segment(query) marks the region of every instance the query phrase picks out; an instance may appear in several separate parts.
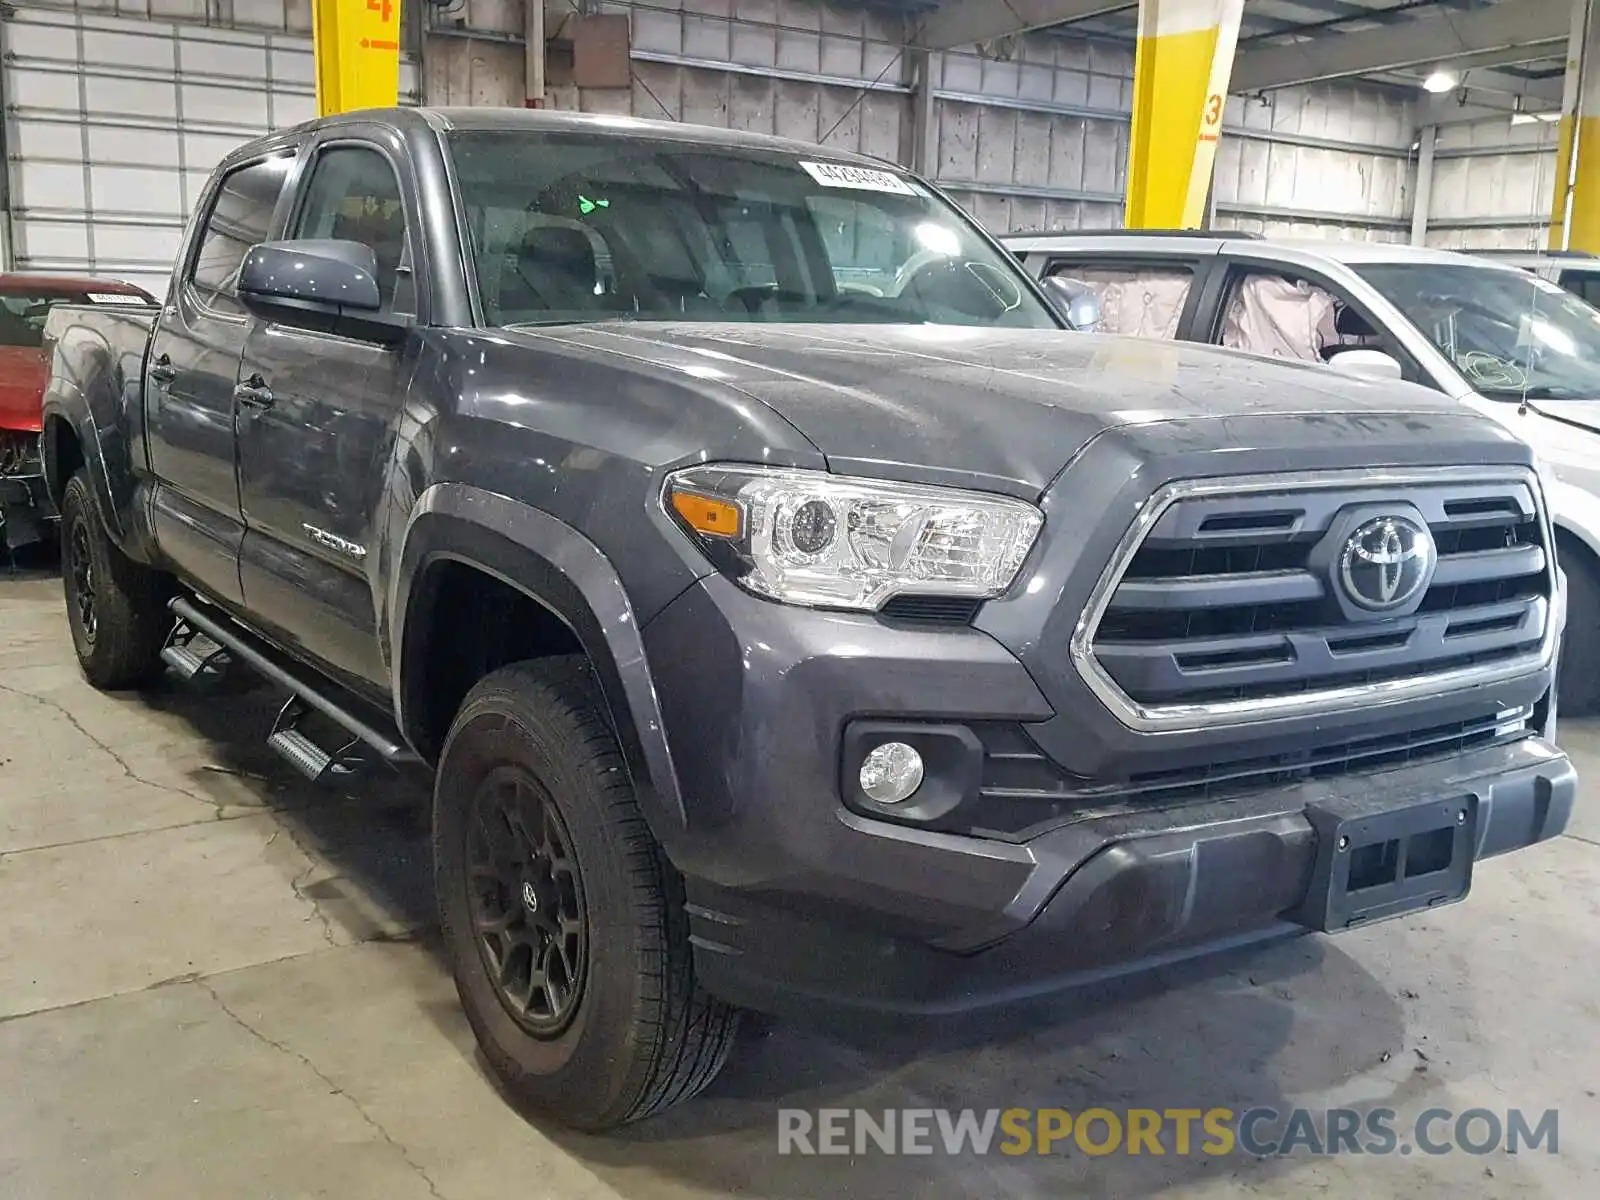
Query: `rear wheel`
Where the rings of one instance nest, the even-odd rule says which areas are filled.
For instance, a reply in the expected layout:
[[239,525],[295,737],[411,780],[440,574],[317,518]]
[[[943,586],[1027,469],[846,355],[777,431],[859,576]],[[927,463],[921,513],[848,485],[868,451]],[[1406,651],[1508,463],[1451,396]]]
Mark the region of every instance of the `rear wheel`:
[[66,484],[61,507],[61,567],[70,628],[79,664],[93,686],[110,691],[149,683],[162,672],[161,652],[175,620],[165,605],[171,594],[168,577],[130,559],[120,551],[105,532],[86,472],[80,469]]
[[445,943],[463,1006],[489,1064],[513,1095],[556,1121],[582,1129],[605,1130],[648,1115],[695,1095],[714,1078],[728,1056],[736,1031],[737,1012],[702,992],[694,982],[681,884],[641,817],[612,731],[599,706],[587,663],[565,657],[509,667],[484,678],[468,695],[446,741],[437,776],[434,817],[436,878]]
[[1558,670],[1558,713],[1564,718],[1591,715],[1600,709],[1600,569],[1588,551],[1563,537],[1559,550],[1560,563],[1567,580],[1567,621]]

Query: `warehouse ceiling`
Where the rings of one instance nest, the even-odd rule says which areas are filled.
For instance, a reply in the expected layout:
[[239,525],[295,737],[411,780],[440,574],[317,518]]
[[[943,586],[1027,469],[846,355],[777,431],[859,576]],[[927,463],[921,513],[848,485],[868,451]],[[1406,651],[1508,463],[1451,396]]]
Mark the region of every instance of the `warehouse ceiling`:
[[[1418,88],[1431,77],[1438,93],[1536,110],[1559,106],[1574,0],[1246,0],[1232,90],[1249,93],[1326,80],[1359,78]],[[1138,5],[1127,0],[947,0],[924,19],[924,43],[936,48],[988,41],[1029,28],[1127,40],[1135,37]]]

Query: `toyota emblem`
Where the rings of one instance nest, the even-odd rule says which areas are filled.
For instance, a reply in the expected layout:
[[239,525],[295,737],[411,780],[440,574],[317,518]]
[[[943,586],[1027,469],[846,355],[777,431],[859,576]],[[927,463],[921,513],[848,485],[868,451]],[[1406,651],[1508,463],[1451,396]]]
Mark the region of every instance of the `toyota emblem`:
[[1384,516],[1367,521],[1354,531],[1345,542],[1340,558],[1339,581],[1349,601],[1373,613],[1385,613],[1403,608],[1412,602],[1427,588],[1433,576],[1437,553],[1433,538],[1427,527],[1403,516]]

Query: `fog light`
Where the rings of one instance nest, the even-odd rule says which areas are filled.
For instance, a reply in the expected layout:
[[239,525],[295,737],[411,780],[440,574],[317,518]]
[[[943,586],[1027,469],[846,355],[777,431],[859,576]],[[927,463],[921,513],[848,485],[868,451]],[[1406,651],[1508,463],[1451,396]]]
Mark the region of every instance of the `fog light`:
[[865,756],[860,769],[859,780],[863,793],[876,803],[889,805],[901,803],[915,793],[924,780],[924,766],[921,755],[911,746],[901,742],[888,742],[878,746]]

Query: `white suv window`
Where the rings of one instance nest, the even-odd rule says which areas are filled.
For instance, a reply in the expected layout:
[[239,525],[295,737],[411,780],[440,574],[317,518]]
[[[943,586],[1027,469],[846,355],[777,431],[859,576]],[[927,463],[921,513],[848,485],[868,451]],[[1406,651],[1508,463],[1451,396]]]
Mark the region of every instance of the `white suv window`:
[[1101,332],[1154,339],[1171,340],[1177,337],[1182,316],[1193,282],[1192,272],[1186,268],[1154,263],[1148,267],[1094,267],[1081,263],[1064,262],[1052,265],[1049,274],[1067,276],[1086,285],[1095,293],[1101,306],[1102,318],[1097,330]]
[[1326,349],[1339,343],[1340,336],[1336,321],[1338,303],[1329,292],[1306,281],[1267,272],[1253,272],[1244,276],[1234,287],[1224,314],[1221,343],[1225,347],[1266,355],[1315,362],[1323,361]]

